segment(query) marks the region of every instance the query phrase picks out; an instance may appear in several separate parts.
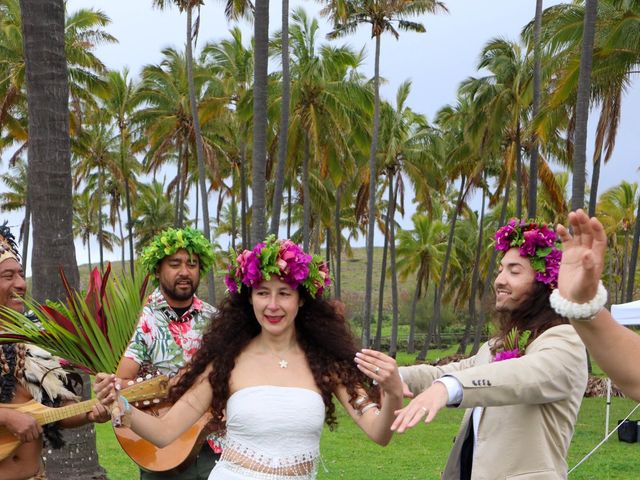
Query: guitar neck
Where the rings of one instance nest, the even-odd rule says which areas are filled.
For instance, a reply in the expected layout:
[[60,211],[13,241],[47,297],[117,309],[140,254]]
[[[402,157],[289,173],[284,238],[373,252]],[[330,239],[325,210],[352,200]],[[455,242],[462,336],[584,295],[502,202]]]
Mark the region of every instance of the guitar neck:
[[84,401],[57,408],[46,408],[40,411],[32,413],[40,425],[48,424],[91,411],[94,405],[98,403],[98,400],[94,399]]
[[[31,402],[19,405],[14,405],[9,408],[18,408],[19,410],[32,415],[40,425],[44,425],[65,419],[73,416],[90,412],[99,401],[96,398],[56,408],[49,408],[35,402]],[[166,396],[168,381],[167,376],[159,376],[146,381],[137,382],[124,388],[122,392],[131,402],[142,401]]]

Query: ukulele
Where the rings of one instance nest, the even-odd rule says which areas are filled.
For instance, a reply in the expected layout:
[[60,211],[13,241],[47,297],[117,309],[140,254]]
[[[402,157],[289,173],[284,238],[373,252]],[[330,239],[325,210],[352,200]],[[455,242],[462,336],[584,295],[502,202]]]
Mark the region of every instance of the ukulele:
[[[56,408],[47,407],[33,400],[29,402],[17,404],[0,404],[0,408],[10,408],[33,416],[40,426],[59,421],[77,415],[90,412],[99,401],[96,398]],[[168,378],[164,376],[158,376],[145,381],[138,382],[122,390],[128,400],[139,402],[157,402],[157,399],[166,397],[168,386]],[[6,427],[0,425],[0,461],[5,459],[22,444]]]
[[[187,467],[200,451],[201,447],[210,431],[206,427],[211,417],[211,413],[205,413],[201,418],[179,437],[167,446],[161,448],[142,438],[127,427],[118,427],[113,429],[117,440],[124,451],[140,468],[152,472],[172,472],[176,473]],[[134,405],[148,414],[161,417],[170,409],[171,405],[165,402],[161,404],[143,405]],[[130,400],[128,394],[126,399]]]

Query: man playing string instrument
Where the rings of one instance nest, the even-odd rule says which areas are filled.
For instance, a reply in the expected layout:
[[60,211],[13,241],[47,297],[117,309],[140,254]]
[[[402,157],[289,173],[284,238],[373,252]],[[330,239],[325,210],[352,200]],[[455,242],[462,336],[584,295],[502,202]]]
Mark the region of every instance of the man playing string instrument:
[[[141,253],[141,265],[153,279],[157,287],[150,296],[140,317],[138,325],[116,373],[117,377],[123,380],[131,380],[145,373],[159,373],[172,376],[188,363],[200,346],[203,333],[215,311],[212,306],[198,298],[196,293],[201,277],[211,268],[214,259],[212,246],[200,231],[190,228],[176,229],[170,228],[156,235]],[[177,472],[153,472],[141,471],[141,479],[146,480],[166,479],[205,480],[219,457],[220,445],[212,435],[202,448],[192,464],[183,466]]]
[[[0,480],[46,479],[42,455],[44,440],[53,448],[59,448],[64,445],[58,428],[68,428],[80,426],[92,421],[106,421],[109,417],[109,413],[104,407],[97,405],[92,412],[68,418],[42,428],[31,415],[12,408],[3,408],[1,404],[20,404],[33,400],[51,407],[55,407],[74,402],[77,398],[70,388],[67,375],[56,358],[52,357],[48,352],[34,346],[18,343],[0,344],[0,435],[14,435],[22,444],[6,458],[0,460]],[[24,313],[23,299],[27,289],[23,271],[14,238],[6,224],[0,227],[0,305]]]

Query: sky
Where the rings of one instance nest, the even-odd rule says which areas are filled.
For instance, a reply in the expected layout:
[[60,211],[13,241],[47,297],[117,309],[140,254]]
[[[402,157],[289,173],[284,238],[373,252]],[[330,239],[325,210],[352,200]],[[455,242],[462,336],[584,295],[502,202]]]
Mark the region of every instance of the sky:
[[[381,96],[390,101],[394,101],[397,87],[406,80],[412,80],[412,88],[408,103],[414,111],[426,114],[430,120],[443,105],[455,102],[455,96],[459,83],[468,77],[481,75],[476,69],[481,48],[493,37],[502,37],[516,41],[524,25],[533,19],[536,0],[445,0],[449,14],[427,15],[417,19],[425,25],[427,32],[422,34],[402,32],[399,41],[388,35],[382,38],[380,70],[386,81],[381,88]],[[105,29],[120,41],[116,44],[99,46],[96,51],[97,56],[111,69],[128,68],[136,77],[144,65],[160,63],[164,47],[184,48],[186,16],[175,7],[162,11],[151,8],[151,0],[67,0],[67,10],[72,12],[80,8],[91,8],[103,10],[113,22]],[[637,181],[640,177],[640,145],[637,141],[637,127],[640,123],[640,82],[636,79],[623,100],[622,116],[614,154],[609,164],[602,168],[599,192],[623,181]],[[218,41],[229,36],[228,31],[230,27],[223,15],[224,3],[208,1],[201,11],[198,48],[208,41]],[[374,43],[364,25],[353,35],[332,42],[336,44],[348,44],[355,49],[366,48],[367,58],[362,70],[365,75],[373,76]],[[270,34],[280,29],[281,19],[280,2],[270,2]],[[310,16],[319,17],[320,4],[316,2],[303,2],[291,0],[291,8],[304,8]],[[79,264],[87,262],[86,252],[78,240],[76,250]],[[252,35],[252,26],[246,22],[239,22],[247,43]],[[326,19],[320,17],[321,42],[327,42],[323,36],[330,30]],[[412,209],[408,208],[404,223],[409,228]],[[593,148],[593,127],[588,138],[588,150]],[[545,8],[561,2],[548,0],[543,3]],[[121,254],[117,251],[107,257],[117,260]],[[97,247],[92,247],[92,261],[97,257]],[[590,118],[594,124],[598,117],[592,112]],[[6,169],[6,162],[4,157],[0,169]]]

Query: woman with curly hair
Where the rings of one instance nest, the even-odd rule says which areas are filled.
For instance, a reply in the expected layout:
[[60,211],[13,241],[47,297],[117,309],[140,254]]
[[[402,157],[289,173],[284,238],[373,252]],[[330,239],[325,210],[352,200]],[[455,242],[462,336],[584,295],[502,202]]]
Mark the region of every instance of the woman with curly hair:
[[226,278],[229,294],[221,303],[203,339],[202,346],[171,391],[173,408],[161,419],[149,416],[129,406],[125,398],[116,394],[113,376],[99,377],[96,383],[96,395],[107,405],[118,399],[117,410],[123,413],[120,420],[141,436],[160,446],[170,443],[206,412],[211,411],[211,428],[226,431],[222,457],[209,476],[210,480],[263,479],[274,480],[306,480],[315,478],[319,456],[319,445],[323,422],[334,428],[336,419],[333,397],[337,398],[354,421],[375,442],[385,446],[390,440],[394,411],[402,407],[402,386],[395,360],[385,354],[369,350],[358,351],[340,306],[323,298],[323,290],[331,284],[327,266],[320,258],[306,254],[300,247],[289,240],[280,241],[271,236],[251,250],[245,250],[234,259]]

